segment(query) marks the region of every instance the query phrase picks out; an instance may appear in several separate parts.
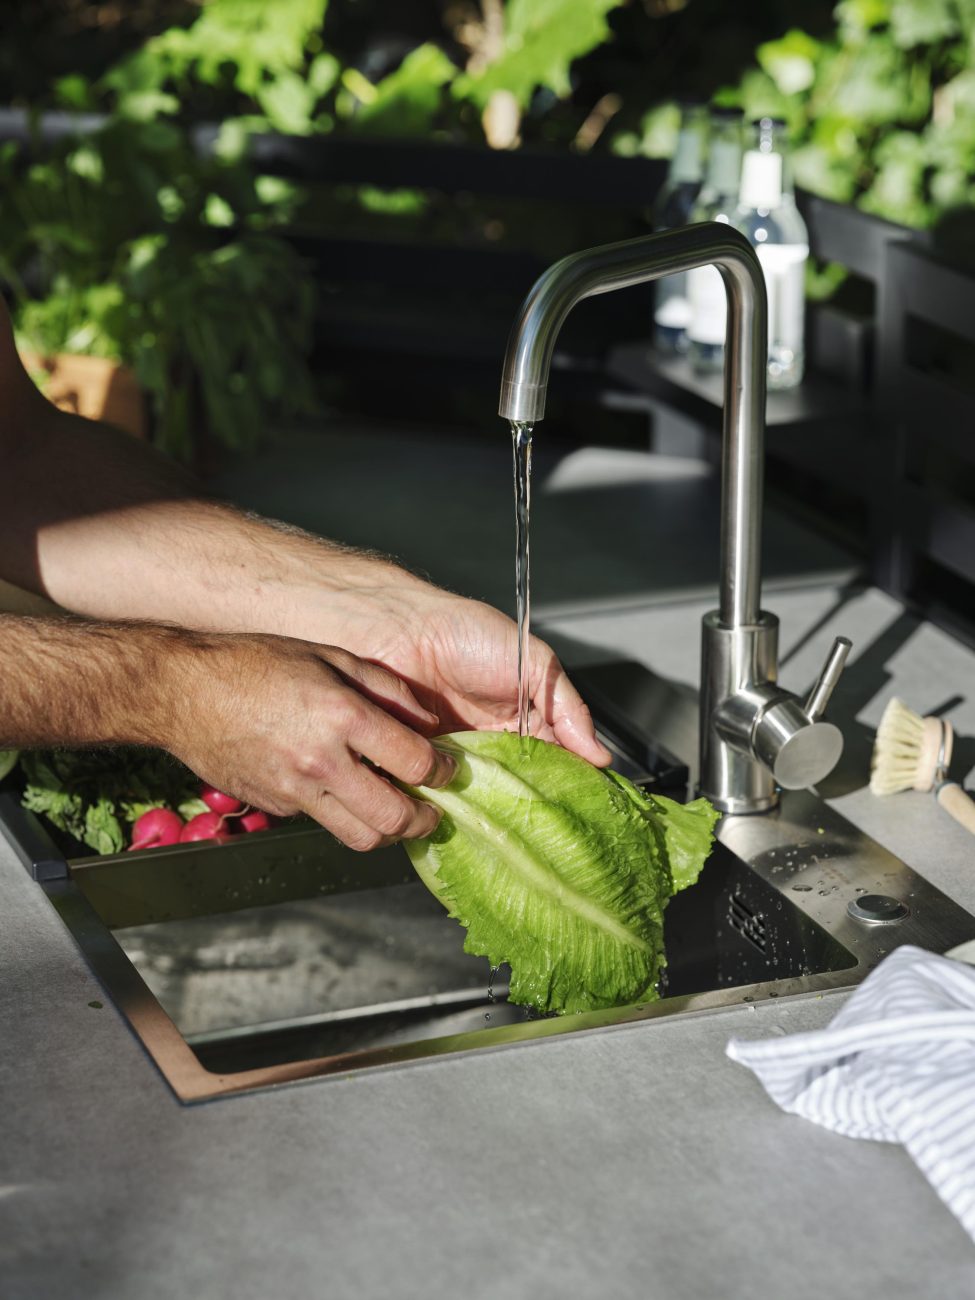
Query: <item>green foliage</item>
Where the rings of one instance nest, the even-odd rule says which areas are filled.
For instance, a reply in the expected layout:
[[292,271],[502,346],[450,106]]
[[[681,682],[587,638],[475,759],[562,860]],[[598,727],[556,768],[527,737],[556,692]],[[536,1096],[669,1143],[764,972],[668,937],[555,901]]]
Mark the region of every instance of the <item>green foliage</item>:
[[[835,31],[823,40],[797,29],[757,47],[754,66],[746,70],[736,84],[717,89],[714,102],[741,106],[748,118],[770,115],[784,118],[790,127],[794,176],[801,187],[839,202],[854,202],[869,212],[912,226],[928,226],[947,210],[975,202],[975,0],[842,0],[834,9]],[[660,127],[676,128],[659,106],[646,115],[640,131],[625,133],[613,142],[617,153],[665,156],[673,149]]]
[[733,95],[750,116],[772,111],[786,117],[793,132],[795,180],[811,191],[839,201],[854,201],[872,213],[913,226],[926,226],[949,208],[975,200],[975,9],[970,0],[845,0],[835,8],[836,32],[830,40],[818,41],[798,30],[758,47],[758,68],[747,73]]
[[[328,0],[211,0],[190,27],[166,30],[112,68],[94,89],[95,96],[107,93],[117,114],[140,121],[179,114],[182,101],[202,88],[215,97],[215,117],[237,119],[241,132],[267,128],[295,135],[330,129],[338,122],[350,128],[388,135],[418,134],[443,121],[459,132],[464,129],[457,107],[467,103],[481,111],[498,89],[512,93],[521,109],[525,109],[541,86],[562,100],[570,94],[570,65],[609,37],[607,15],[624,0],[508,0],[503,17],[504,37],[500,53],[465,72],[438,45],[426,42],[410,53],[396,69],[374,84],[355,67],[342,68],[338,59],[320,47]],[[78,78],[66,78],[59,84],[64,103],[74,107],[90,106],[92,98]]]
[[606,14],[620,4],[621,0],[588,0],[582,4],[564,0],[509,0],[505,10],[504,48],[500,56],[477,73],[458,76],[453,87],[453,94],[484,109],[493,93],[502,90],[513,94],[522,110],[527,107],[536,89],[543,85],[561,99],[570,92],[569,72],[572,62],[606,40],[609,32]]
[[[307,412],[314,405],[305,357],[313,304],[299,261],[274,232],[294,219],[302,204],[301,188],[276,178],[253,176],[247,168],[248,137],[257,130],[302,135],[334,128],[390,135],[420,134],[441,123],[460,135],[480,126],[479,114],[497,88],[510,90],[524,110],[540,86],[560,97],[569,95],[571,63],[608,37],[607,15],[621,0],[510,0],[505,10],[503,47],[495,57],[464,73],[437,44],[422,44],[377,83],[342,63],[321,44],[328,0],[209,0],[189,27],[173,27],[150,39],[92,83],[76,72],[59,78],[52,89],[56,103],[72,111],[109,110],[109,126],[30,165],[15,149],[0,150],[0,273],[14,291],[16,328],[23,343],[42,353],[66,351],[103,355],[131,365],[152,398],[155,441],[168,452],[189,458],[200,428],[230,448],[252,447],[269,415]],[[390,194],[361,186],[352,199],[366,215],[410,219],[426,210],[427,197],[405,189]],[[212,158],[204,159],[191,145],[188,109],[222,123]]]
[[[286,192],[265,189],[242,166],[196,156],[182,130],[171,122],[117,118],[81,143],[71,142],[43,162],[27,163],[15,149],[0,156],[0,185],[6,199],[0,209],[0,272],[14,290],[15,323],[21,343],[45,355],[61,351],[102,355],[133,366],[151,400],[157,444],[174,455],[190,459],[200,430],[229,448],[252,448],[269,416],[312,410],[313,393],[305,360],[313,305],[302,265],[290,246],[273,234]],[[21,272],[30,267],[29,288]]]
[[334,59],[307,67],[307,58],[324,21],[328,0],[224,0],[211,0],[189,28],[174,27],[147,42],[139,51],[120,62],[104,79],[104,86],[116,93],[118,113],[144,120],[147,112],[174,112],[171,90],[185,89],[190,81],[219,87],[230,73],[236,91],[253,99],[272,122],[280,115],[292,123],[307,94],[322,93],[320,87],[335,80]]
[[444,89],[456,75],[456,68],[444,52],[435,45],[425,43],[410,53],[396,70],[374,85],[360,74],[347,73],[342,82],[349,94],[338,102],[339,114],[351,121],[356,129],[388,136],[420,134],[428,128],[444,101]]
[[19,761],[25,785],[21,799],[24,807],[47,818],[54,826],[100,854],[120,853],[126,846],[127,828],[152,807],[176,807],[184,817],[203,809],[198,797],[198,781],[190,771],[161,751],[130,749],[22,751]]

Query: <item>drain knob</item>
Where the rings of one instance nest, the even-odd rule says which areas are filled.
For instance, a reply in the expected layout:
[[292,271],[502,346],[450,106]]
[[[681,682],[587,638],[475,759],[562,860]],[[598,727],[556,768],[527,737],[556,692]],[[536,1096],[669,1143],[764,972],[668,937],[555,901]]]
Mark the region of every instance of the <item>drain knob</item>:
[[872,924],[893,924],[903,921],[910,913],[910,909],[901,901],[890,896],[879,894],[865,894],[850,901],[847,908],[848,915],[856,920]]

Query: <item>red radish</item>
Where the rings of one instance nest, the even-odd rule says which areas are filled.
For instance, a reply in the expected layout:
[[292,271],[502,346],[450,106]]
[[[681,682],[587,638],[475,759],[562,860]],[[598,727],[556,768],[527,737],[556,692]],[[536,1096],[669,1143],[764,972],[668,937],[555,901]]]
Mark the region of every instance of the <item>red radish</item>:
[[184,825],[182,818],[174,811],[164,808],[153,808],[141,815],[133,825],[130,851],[173,844],[179,842]]
[[266,830],[272,828],[276,820],[270,815],[258,809],[251,809],[239,817],[239,827],[246,832],[253,832]]
[[224,842],[230,839],[232,832],[225,826],[226,819],[222,814],[212,811],[195,815],[183,827],[179,838],[181,843],[203,840],[213,840]]
[[233,815],[242,811],[244,804],[239,800],[225,793],[206,783],[201,783],[200,797],[210,810],[221,815]]

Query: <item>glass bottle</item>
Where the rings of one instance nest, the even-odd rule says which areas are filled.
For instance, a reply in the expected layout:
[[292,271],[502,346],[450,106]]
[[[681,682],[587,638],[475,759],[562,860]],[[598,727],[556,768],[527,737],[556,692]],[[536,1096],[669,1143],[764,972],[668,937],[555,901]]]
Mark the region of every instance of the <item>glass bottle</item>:
[[[711,111],[708,163],[704,183],[690,214],[691,223],[715,221],[731,224],[735,219],[738,204],[742,156],[742,115],[740,110],[732,108],[716,108]],[[688,349],[694,369],[699,372],[720,371],[723,367],[727,312],[726,292],[720,274],[714,267],[700,267],[688,273],[689,322],[688,327]]]
[[763,118],[753,125],[754,141],[743,157],[739,204],[734,225],[743,232],[755,248],[765,276],[769,311],[769,347],[768,384],[771,389],[793,388],[801,382],[804,366],[804,280],[809,248],[807,228],[796,207],[792,183],[785,153],[785,125],[779,119]]
[[[653,210],[653,224],[655,231],[687,225],[691,209],[701,187],[707,121],[705,109],[699,104],[685,103],[681,109],[681,120],[676,149],[671,161],[667,179],[658,194]],[[671,355],[686,351],[689,314],[686,274],[677,274],[657,281],[655,288],[654,323],[654,342],[659,351]]]

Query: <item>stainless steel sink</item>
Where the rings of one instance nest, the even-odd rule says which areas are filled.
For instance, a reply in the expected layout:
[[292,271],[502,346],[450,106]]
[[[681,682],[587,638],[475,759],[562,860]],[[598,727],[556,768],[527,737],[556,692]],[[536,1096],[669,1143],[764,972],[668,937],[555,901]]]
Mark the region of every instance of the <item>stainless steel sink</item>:
[[[293,826],[223,845],[205,844],[65,861],[35,819],[6,795],[0,801],[0,826],[64,919],[105,988],[182,1102],[190,1102],[363,1068],[396,1065],[445,1053],[493,1048],[771,998],[807,995],[854,985],[894,946],[907,941],[941,951],[975,936],[974,919],[808,792],[785,792],[775,813],[724,818],[716,848],[698,884],[670,902],[665,923],[669,964],[660,1001],[568,1017],[538,1018],[507,1001],[506,970],[490,974],[486,961],[463,953],[463,932],[417,881],[402,849],[353,855],[316,827]],[[627,681],[627,673],[608,669],[586,683],[620,767],[651,788],[672,787],[687,771],[647,737],[646,723],[663,724],[659,696],[646,672],[624,707],[614,708],[602,686]]]

